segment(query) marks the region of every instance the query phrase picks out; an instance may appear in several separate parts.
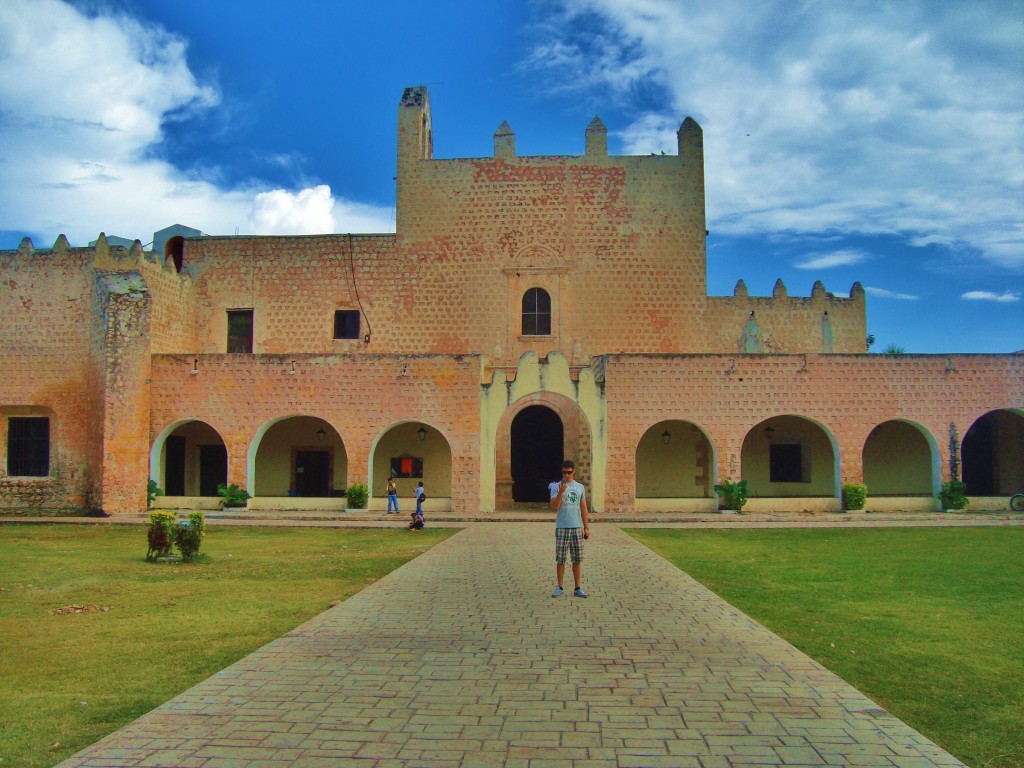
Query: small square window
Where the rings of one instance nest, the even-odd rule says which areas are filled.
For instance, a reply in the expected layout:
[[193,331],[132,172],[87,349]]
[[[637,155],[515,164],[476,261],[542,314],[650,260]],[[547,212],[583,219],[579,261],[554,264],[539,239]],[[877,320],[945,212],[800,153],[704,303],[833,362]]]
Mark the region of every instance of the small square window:
[[49,477],[50,435],[49,417],[10,417],[8,421],[7,460],[7,475],[17,477]]
[[254,312],[251,308],[242,310],[228,310],[227,315],[228,324],[227,339],[227,353],[253,353],[253,326]]
[[334,317],[334,339],[358,339],[360,336],[360,314],[358,310],[336,310]]

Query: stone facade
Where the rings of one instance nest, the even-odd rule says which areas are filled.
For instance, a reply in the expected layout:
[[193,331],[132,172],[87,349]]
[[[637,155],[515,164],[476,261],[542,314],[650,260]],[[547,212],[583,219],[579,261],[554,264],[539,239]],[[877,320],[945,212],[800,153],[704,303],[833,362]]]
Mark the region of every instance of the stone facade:
[[[870,504],[931,509],[954,452],[977,496],[1000,497],[1024,486],[1024,355],[866,355],[866,301],[858,283],[842,298],[816,283],[807,297],[792,297],[780,280],[771,297],[749,296],[742,280],[729,298],[706,296],[703,139],[700,127],[688,117],[679,128],[677,155],[609,156],[605,126],[596,118],[585,130],[583,156],[519,157],[507,122],[498,127],[491,158],[433,159],[430,100],[425,88],[409,88],[398,106],[397,234],[210,237],[179,225],[164,231],[162,252],[111,246],[103,235],[90,248],[71,248],[62,235],[51,250],[38,250],[26,239],[18,250],[0,253],[0,356],[6,375],[0,385],[0,512],[98,510],[114,514],[144,509],[147,479],[168,490],[167,505],[209,505],[217,482],[235,482],[253,492],[252,507],[341,508],[347,485],[368,483],[374,507],[382,507],[387,475],[398,471],[400,495],[408,497],[421,477],[428,492],[427,508],[482,511],[539,503],[564,454],[576,458],[596,511],[715,509],[718,479],[748,479],[753,507],[836,510],[842,483],[868,481]],[[48,429],[45,445],[25,435],[36,427]]]

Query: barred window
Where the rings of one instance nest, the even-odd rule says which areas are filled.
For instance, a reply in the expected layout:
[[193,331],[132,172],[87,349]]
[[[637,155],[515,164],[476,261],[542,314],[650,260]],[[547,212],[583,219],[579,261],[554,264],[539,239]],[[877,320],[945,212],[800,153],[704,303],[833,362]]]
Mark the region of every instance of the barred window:
[[541,288],[531,288],[524,294],[522,302],[522,336],[546,336],[551,334],[551,300],[549,294]]
[[50,457],[50,429],[48,417],[8,417],[7,465],[8,476],[33,477],[45,477],[49,475]]

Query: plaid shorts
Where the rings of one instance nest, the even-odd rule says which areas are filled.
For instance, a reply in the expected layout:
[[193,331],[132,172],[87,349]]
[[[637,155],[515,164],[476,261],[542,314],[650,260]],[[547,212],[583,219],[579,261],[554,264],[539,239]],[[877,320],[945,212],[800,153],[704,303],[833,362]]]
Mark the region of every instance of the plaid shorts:
[[582,562],[583,548],[583,528],[556,528],[556,564],[565,565],[567,558],[567,554],[571,554],[571,559],[574,564]]

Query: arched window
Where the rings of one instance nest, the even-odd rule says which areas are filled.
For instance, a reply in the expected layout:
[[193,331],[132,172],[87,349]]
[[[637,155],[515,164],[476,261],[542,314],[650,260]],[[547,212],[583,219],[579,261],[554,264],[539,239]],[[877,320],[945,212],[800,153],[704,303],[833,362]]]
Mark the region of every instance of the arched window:
[[549,294],[541,288],[531,288],[524,295],[522,302],[522,336],[546,336],[551,334],[551,300]]

